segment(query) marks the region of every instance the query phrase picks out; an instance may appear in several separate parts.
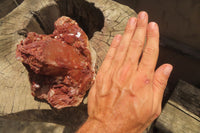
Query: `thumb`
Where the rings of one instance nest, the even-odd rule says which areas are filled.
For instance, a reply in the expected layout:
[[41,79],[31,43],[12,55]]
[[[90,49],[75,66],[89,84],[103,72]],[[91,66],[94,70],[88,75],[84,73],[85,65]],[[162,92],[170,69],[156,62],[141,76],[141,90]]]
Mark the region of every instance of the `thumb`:
[[170,75],[173,68],[172,65],[168,64],[164,64],[158,68],[155,72],[153,82],[154,98],[155,99],[154,102],[155,100],[154,104],[156,105],[160,105],[161,107],[162,97],[163,99],[163,94],[165,89]]

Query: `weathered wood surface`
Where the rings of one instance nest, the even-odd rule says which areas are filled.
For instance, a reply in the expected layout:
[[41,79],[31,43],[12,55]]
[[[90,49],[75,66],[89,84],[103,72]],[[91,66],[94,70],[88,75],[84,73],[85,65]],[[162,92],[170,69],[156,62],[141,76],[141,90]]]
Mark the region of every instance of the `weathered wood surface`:
[[18,4],[21,4],[23,0],[0,0],[0,18],[1,18],[5,16],[15,8],[18,6],[20,5]]
[[65,126],[52,123],[42,122],[34,122],[26,121],[10,120],[0,118],[0,133],[66,133],[68,132]]
[[200,129],[200,89],[196,88],[193,86],[183,81],[180,81],[177,86],[168,102],[165,106],[161,114],[156,123],[156,128],[160,131],[158,132],[167,133],[199,133]]
[[78,107],[67,108],[59,111],[51,109],[48,104],[34,100],[31,94],[27,71],[24,67],[15,57],[16,45],[23,39],[27,32],[32,31],[39,33],[50,33],[53,29],[53,23],[60,15],[67,15],[76,19],[89,36],[90,40],[90,44],[95,50],[97,54],[96,71],[99,68],[106,54],[112,39],[116,34],[122,34],[129,17],[136,16],[136,13],[128,7],[110,0],[61,0],[26,0],[22,3],[10,13],[0,20],[0,86],[0,116],[5,118],[27,120],[42,121],[55,122],[66,125],[73,128],[74,131],[87,117],[87,105],[82,104]]
[[34,2],[27,0],[22,3],[21,5],[14,9],[14,11],[6,16],[0,20],[0,73],[1,71],[0,82],[1,86],[0,87],[0,112],[1,116],[6,114],[13,113],[27,109],[33,109],[44,108],[46,109],[50,107],[43,103],[39,102],[35,102],[33,98],[30,94],[30,87],[26,70],[21,63],[16,60],[15,56],[16,46],[24,37],[18,34],[19,33],[21,34],[23,30],[21,29],[25,29],[25,31],[34,31],[40,33],[44,33],[37,21],[33,16],[32,12],[34,11],[41,10],[44,6],[47,7],[52,6],[57,4],[53,1],[34,1]]
[[179,81],[179,83],[172,95],[169,101],[168,102],[173,105],[174,105],[182,110],[186,110],[199,117],[200,119],[200,89],[193,86],[183,81]]
[[[53,123],[43,122],[37,122],[27,121],[11,120],[0,118],[0,133],[70,133],[75,132],[69,128],[65,127],[65,126]],[[148,131],[144,131],[143,133],[149,133]]]

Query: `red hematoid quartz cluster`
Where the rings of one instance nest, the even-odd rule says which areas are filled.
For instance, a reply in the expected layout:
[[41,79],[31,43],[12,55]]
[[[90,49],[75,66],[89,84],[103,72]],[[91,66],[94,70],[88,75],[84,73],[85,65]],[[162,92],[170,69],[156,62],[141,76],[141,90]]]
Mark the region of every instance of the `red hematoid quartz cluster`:
[[93,77],[94,73],[92,69],[91,55],[88,47],[89,45],[87,36],[84,32],[78,25],[75,21],[67,17],[63,16],[56,21],[54,25],[55,27],[53,34],[47,35],[42,35],[32,32],[28,33],[27,37],[17,45],[16,58],[21,61],[27,69],[29,73],[32,95],[38,99],[45,100],[53,107],[59,109],[66,107],[72,106],[76,106],[80,104],[86,92],[90,87],[93,81]]

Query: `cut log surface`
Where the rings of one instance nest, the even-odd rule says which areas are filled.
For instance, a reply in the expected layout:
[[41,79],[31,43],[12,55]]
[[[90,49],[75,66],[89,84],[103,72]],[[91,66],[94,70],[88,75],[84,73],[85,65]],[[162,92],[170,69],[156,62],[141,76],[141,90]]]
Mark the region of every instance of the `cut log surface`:
[[[82,123],[87,117],[87,105],[83,104],[77,107],[68,108],[61,110],[57,110],[51,109],[47,103],[36,101],[31,94],[30,85],[27,71],[21,62],[17,61],[15,56],[16,46],[24,37],[27,33],[31,31],[39,33],[44,33],[48,34],[52,32],[54,27],[53,26],[54,21],[62,15],[68,15],[73,18],[74,13],[80,26],[85,29],[90,39],[90,44],[96,52],[97,56],[96,65],[96,72],[99,68],[104,59],[113,37],[117,34],[123,34],[128,19],[132,16],[136,16],[136,13],[128,7],[120,4],[111,0],[81,0],[83,1],[75,0],[25,0],[11,12],[4,17],[0,19],[0,85],[0,117],[15,119],[26,120],[43,121],[56,122],[62,124],[75,125],[74,129]],[[76,8],[78,4],[80,6],[82,5],[85,10],[78,13],[71,8],[70,7]],[[88,19],[84,17],[91,17]],[[98,17],[99,15],[103,17]],[[79,23],[79,21],[84,23]]]
[[103,13],[104,17],[105,17],[104,26],[100,32],[95,32],[93,37],[90,39],[90,43],[95,50],[97,54],[96,70],[98,70],[104,59],[112,40],[115,35],[119,34],[123,34],[123,32],[125,28],[127,22],[130,17],[138,15],[135,12],[128,7],[112,1],[110,0],[89,0],[87,1],[94,2],[96,7],[100,8]]
[[4,17],[5,16],[20,4],[21,4],[23,0],[1,0],[0,3],[0,18]]
[[156,122],[156,128],[160,131],[158,132],[167,133],[199,133],[200,129],[200,89],[193,86],[183,81],[180,81],[174,91],[171,97],[168,102],[165,106],[160,116]]
[[9,120],[0,118],[0,132],[3,133],[67,133],[67,129],[62,125],[54,124],[55,123],[39,122],[22,121],[14,120]]

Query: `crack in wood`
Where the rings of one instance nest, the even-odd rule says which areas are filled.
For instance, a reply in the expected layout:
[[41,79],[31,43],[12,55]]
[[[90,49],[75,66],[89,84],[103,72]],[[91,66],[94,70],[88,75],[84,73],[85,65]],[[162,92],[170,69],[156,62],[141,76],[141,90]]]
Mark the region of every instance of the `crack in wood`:
[[22,29],[17,31],[18,34],[23,36],[26,37],[27,37],[28,32],[27,29]]
[[[59,122],[63,124],[62,120],[67,117],[59,118],[58,119],[57,115],[62,113],[54,111],[49,109],[49,106],[40,102],[34,101],[30,93],[30,85],[28,81],[27,72],[23,65],[18,62],[14,59],[16,47],[16,45],[22,37],[19,35],[24,35],[28,32],[34,29],[33,28],[38,27],[38,31],[43,31],[47,30],[49,25],[47,27],[44,23],[50,22],[43,19],[45,19],[43,12],[44,7],[48,7],[57,4],[52,2],[54,0],[35,0],[31,3],[32,0],[27,0],[18,6],[11,14],[4,19],[1,19],[0,23],[3,28],[1,28],[0,34],[2,34],[1,39],[2,43],[0,45],[0,52],[2,64],[0,68],[1,82],[2,87],[0,89],[3,90],[5,89],[10,93],[3,96],[0,93],[0,100],[3,100],[1,104],[0,115],[6,118],[20,119],[39,120],[47,120],[51,122],[59,119]],[[92,16],[89,8],[84,10],[89,10],[89,12],[82,13],[75,16],[87,15],[88,19],[84,19],[82,23],[84,22],[83,27],[88,26],[92,33],[91,36],[90,43],[97,53],[97,62],[95,66],[95,71],[98,71],[106,55],[108,49],[110,45],[110,41],[114,36],[113,34],[116,32],[122,33],[124,30],[115,30],[117,29],[125,27],[125,23],[122,21],[126,21],[129,13],[127,8],[127,14],[117,7],[122,6],[115,2],[108,0],[98,1],[100,0],[87,0],[84,2],[90,1],[94,2],[95,6],[88,3],[95,10],[97,9],[102,18],[96,17],[98,13]],[[64,115],[69,114],[70,110],[77,109],[75,112],[82,112],[77,114],[81,114],[80,118],[84,117],[87,118],[87,109],[78,107],[76,108],[69,108],[64,111],[61,111]],[[5,99],[9,99],[9,104],[6,104]],[[70,119],[74,118],[73,113],[71,113]],[[3,33],[5,30],[10,30],[5,33]],[[79,6],[84,8],[84,4]],[[91,27],[97,29],[90,29]],[[7,34],[12,32],[14,34]],[[68,1],[74,1],[72,0],[65,0]],[[96,30],[99,33],[95,33]],[[25,82],[24,78],[27,78]],[[29,7],[30,3],[32,5]],[[13,98],[13,93],[15,94]],[[108,17],[110,18],[103,18]]]
[[[15,25],[15,23],[7,22],[1,21],[1,24],[8,24]],[[6,26],[5,28],[7,28]],[[6,19],[6,21],[7,21],[7,20]],[[21,26],[22,26],[22,25],[21,24]]]
[[[16,31],[13,32],[1,34],[0,35],[12,35],[16,33]],[[5,31],[9,31],[7,30],[5,29]],[[3,31],[3,30],[2,29],[2,31]]]
[[[11,110],[11,114],[13,112],[14,106],[15,101],[16,89],[12,87],[14,90],[13,96],[14,94],[13,98]],[[14,84],[17,82],[15,80]],[[13,85],[13,86],[14,86],[15,85]],[[12,91],[13,91],[13,90],[12,89]]]
[[98,41],[103,42],[109,46],[111,45],[107,42],[103,40],[95,38],[92,39],[100,40]]
[[[109,33],[109,35],[105,34],[99,34],[99,36],[103,36],[107,37],[111,36],[109,37],[114,37],[114,35],[110,35]],[[110,32],[111,34],[113,33],[111,32]]]
[[102,10],[102,12],[104,12],[108,10],[111,10],[109,9],[113,6],[109,7],[105,9]]
[[200,118],[198,119],[197,117],[199,116],[195,117],[186,111],[179,108],[175,105],[169,101],[168,104],[169,104],[182,112],[196,120],[200,122]]
[[115,27],[119,25],[125,20],[127,20],[124,18],[129,18],[129,16],[124,16],[126,17],[122,18],[122,20],[117,24],[112,27]]
[[40,27],[45,33],[45,28],[41,20],[40,14],[36,11],[30,11],[30,12],[36,20],[40,26]]
[[[108,38],[106,42],[110,42],[109,41],[111,37],[111,33],[112,34],[110,30]],[[110,47],[110,44],[109,45]]]

